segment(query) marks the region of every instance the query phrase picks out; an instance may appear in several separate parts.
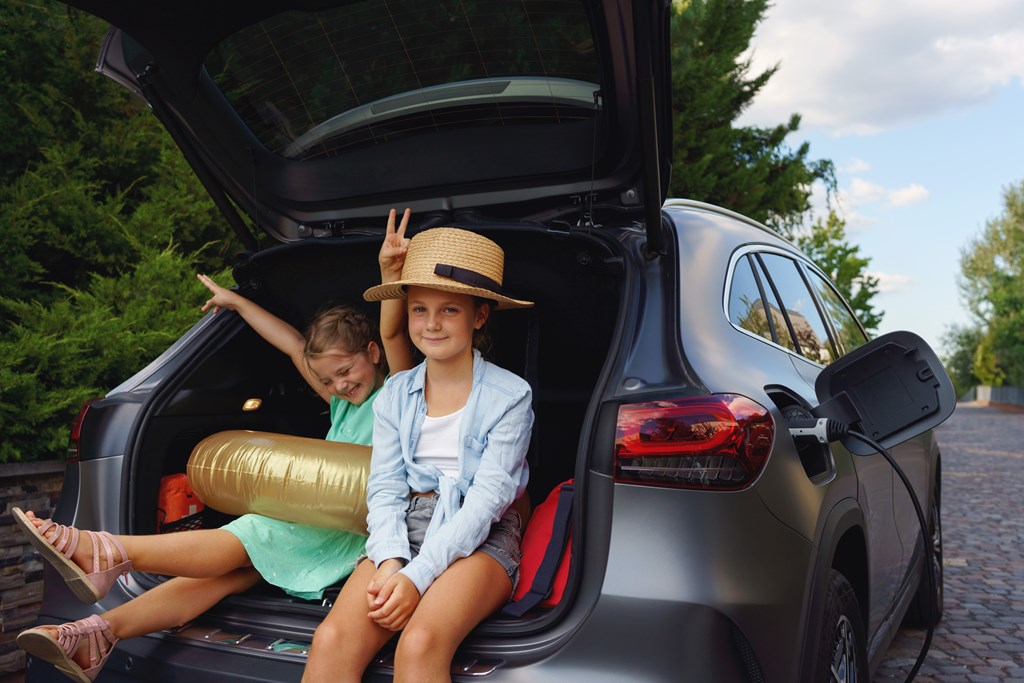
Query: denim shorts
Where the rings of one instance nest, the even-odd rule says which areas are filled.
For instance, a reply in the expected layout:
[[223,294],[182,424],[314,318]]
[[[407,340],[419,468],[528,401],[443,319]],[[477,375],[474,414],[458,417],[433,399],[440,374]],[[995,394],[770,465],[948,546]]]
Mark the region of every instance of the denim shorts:
[[[522,524],[520,514],[515,509],[509,508],[497,523],[492,525],[488,536],[478,550],[497,560],[509,577],[514,592],[519,580],[519,568],[521,557],[521,530]],[[406,513],[406,519],[411,556],[414,558],[419,552],[438,499],[437,496],[421,496],[411,496]]]

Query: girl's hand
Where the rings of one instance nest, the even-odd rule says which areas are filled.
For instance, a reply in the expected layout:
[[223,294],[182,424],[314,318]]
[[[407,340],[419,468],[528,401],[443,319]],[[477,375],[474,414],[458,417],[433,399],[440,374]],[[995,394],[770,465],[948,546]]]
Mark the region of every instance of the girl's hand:
[[398,281],[400,277],[410,239],[405,237],[406,228],[412,211],[406,207],[401,221],[396,230],[395,222],[396,218],[396,209],[391,209],[388,220],[386,234],[380,250],[378,259],[383,283]]
[[378,600],[378,595],[388,580],[402,568],[403,564],[401,560],[392,558],[384,561],[380,564],[367,586],[367,593],[368,607],[371,611],[377,609],[384,603],[384,599]]
[[213,306],[215,314],[222,308],[233,308],[239,297],[237,293],[222,287],[205,274],[196,274],[199,281],[211,291],[212,297],[202,306],[201,311],[205,312]]
[[369,612],[368,616],[381,627],[393,631],[398,631],[405,627],[419,603],[421,597],[418,590],[411,580],[403,574],[395,572],[385,583],[378,593],[373,604],[380,604],[379,608]]

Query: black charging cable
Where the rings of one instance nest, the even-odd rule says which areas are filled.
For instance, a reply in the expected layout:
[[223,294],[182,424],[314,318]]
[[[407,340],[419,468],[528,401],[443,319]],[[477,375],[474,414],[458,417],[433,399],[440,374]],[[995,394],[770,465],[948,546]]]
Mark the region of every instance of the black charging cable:
[[[935,558],[927,524],[918,498],[908,478],[887,449],[863,433],[851,429],[843,423],[826,418],[798,418],[787,416],[787,422],[792,437],[804,439],[813,439],[822,444],[828,444],[847,436],[857,439],[874,449],[885,458],[900,478],[911,499],[919,522],[924,546],[925,572],[929,596],[934,596],[938,579],[936,575]],[[933,599],[928,599],[928,603],[926,636],[920,654],[905,680],[908,683],[914,680],[925,660],[933,637],[936,607]]]

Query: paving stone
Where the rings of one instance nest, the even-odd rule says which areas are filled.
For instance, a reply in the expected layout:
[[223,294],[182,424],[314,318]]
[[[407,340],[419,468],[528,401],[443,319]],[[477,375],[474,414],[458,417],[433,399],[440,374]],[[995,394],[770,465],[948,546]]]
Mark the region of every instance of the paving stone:
[[[970,403],[959,405],[951,418],[936,430],[943,465],[942,504],[945,604],[943,621],[936,627],[928,656],[915,681],[942,683],[1003,683],[1007,681],[1024,681],[1024,552],[1024,498],[1018,493],[1024,489],[1024,445],[1024,413]],[[899,631],[873,678],[874,683],[893,683],[903,681],[916,660],[923,637],[923,630],[904,628]]]

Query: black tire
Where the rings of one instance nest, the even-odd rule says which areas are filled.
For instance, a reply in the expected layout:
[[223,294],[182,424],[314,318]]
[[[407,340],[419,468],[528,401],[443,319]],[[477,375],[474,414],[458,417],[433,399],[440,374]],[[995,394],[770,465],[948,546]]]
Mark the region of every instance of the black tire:
[[904,625],[915,627],[936,626],[942,618],[944,601],[942,531],[938,490],[937,488],[929,516],[930,540],[934,555],[932,565],[934,569],[935,582],[934,589],[930,590],[928,579],[925,573],[928,567],[924,567],[918,582],[917,590],[904,619]]
[[856,595],[849,581],[838,571],[830,570],[829,578],[822,616],[813,681],[817,683],[869,683],[865,628]]

